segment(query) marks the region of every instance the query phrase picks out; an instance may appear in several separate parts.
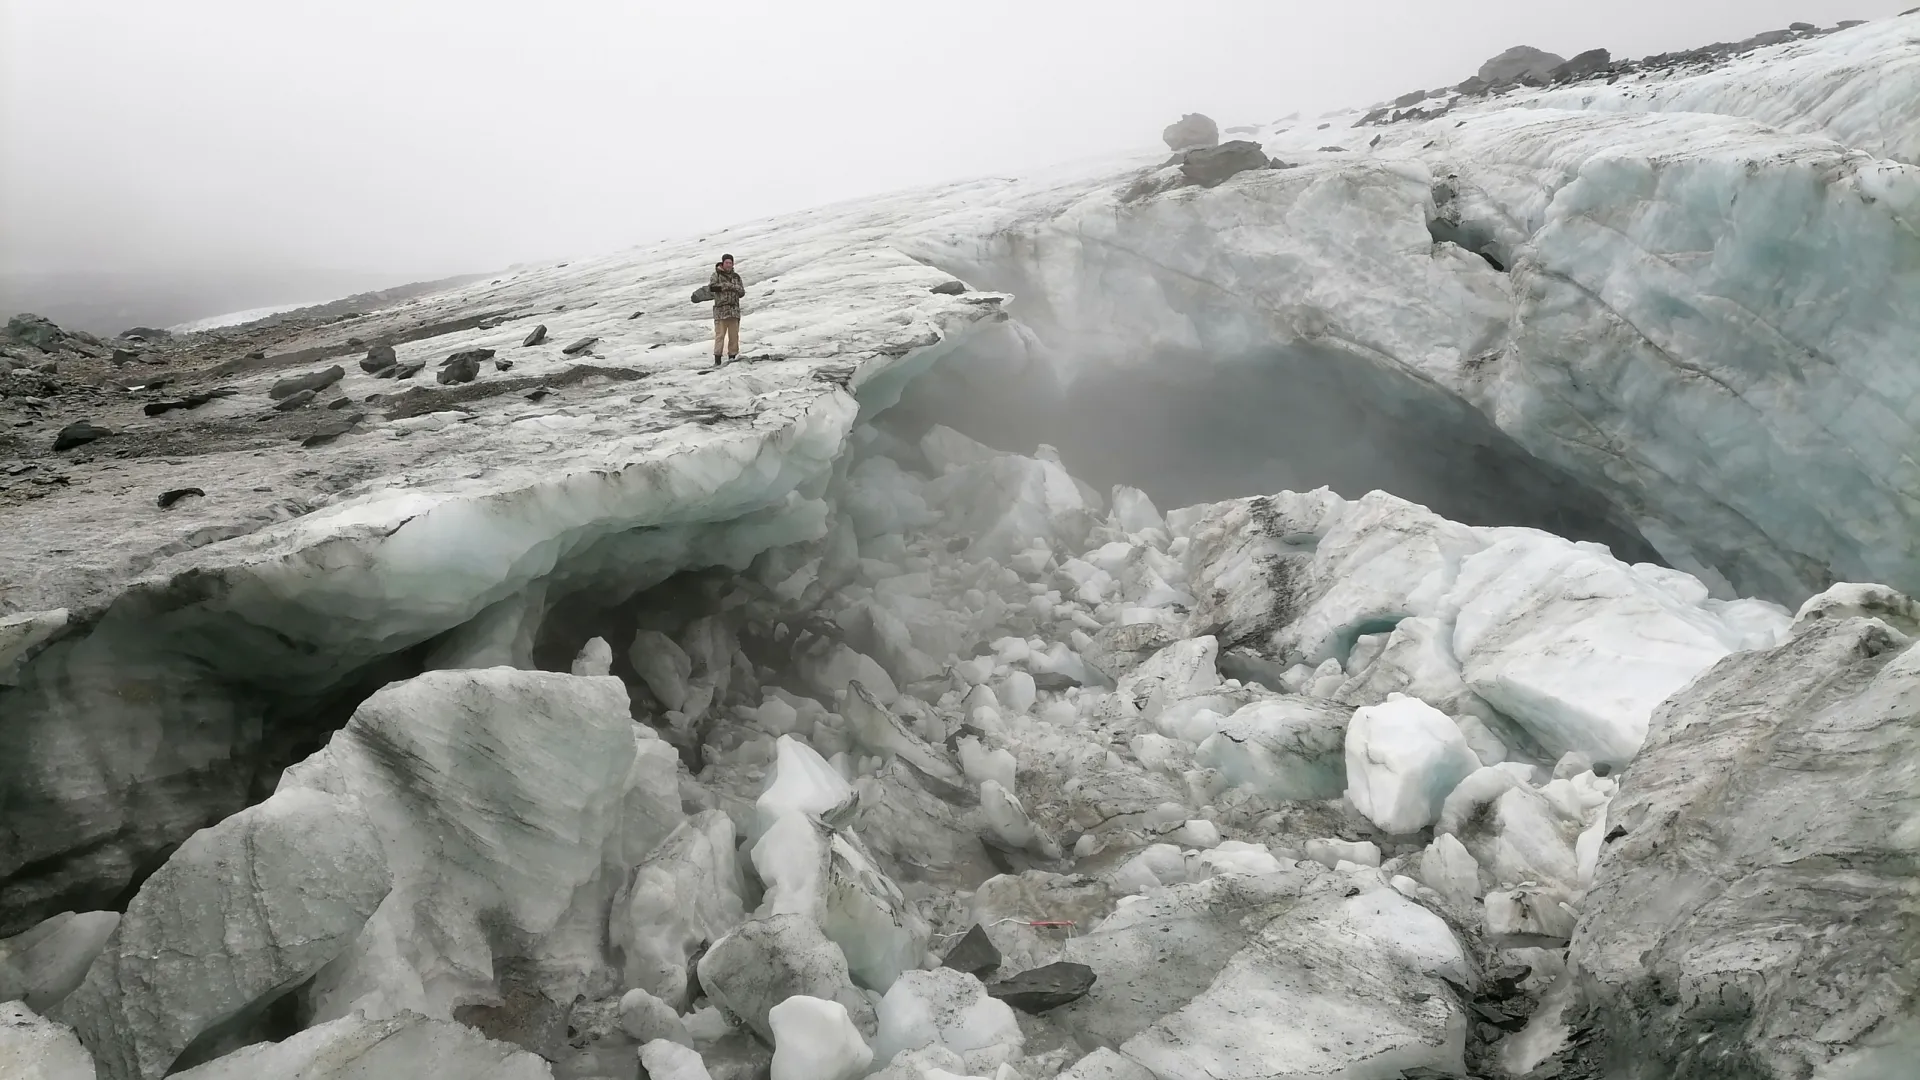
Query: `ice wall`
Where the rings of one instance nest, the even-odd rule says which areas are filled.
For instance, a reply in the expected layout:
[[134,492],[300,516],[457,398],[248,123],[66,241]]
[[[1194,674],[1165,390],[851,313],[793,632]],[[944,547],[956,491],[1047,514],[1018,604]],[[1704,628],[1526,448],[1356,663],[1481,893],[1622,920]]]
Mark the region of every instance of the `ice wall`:
[[[1828,139],[1730,115],[1517,109],[1500,104],[1383,130],[1368,154],[1268,146],[1292,167],[1241,173],[1215,189],[1183,188],[1130,201],[1124,184],[1061,201],[1044,213],[992,205],[963,207],[905,232],[897,242],[921,258],[1019,297],[1011,312],[1035,333],[1054,381],[1066,385],[1090,370],[1135,367],[1176,351],[1203,363],[1275,350],[1324,349],[1423,389],[1387,406],[1404,420],[1440,415],[1454,401],[1470,404],[1529,454],[1600,496],[1621,528],[1645,536],[1671,564],[1701,575],[1722,595],[1757,594],[1794,604],[1839,578],[1920,587],[1919,384],[1912,378],[1911,343],[1920,327],[1920,168]],[[1889,96],[1859,99],[1841,131],[1906,131],[1912,111]],[[1772,87],[1776,101],[1798,101],[1792,66],[1780,75],[1754,59],[1726,77]],[[1443,239],[1482,236],[1504,269]],[[1907,46],[1882,36],[1899,80]],[[1837,49],[1867,47],[1836,34]]]

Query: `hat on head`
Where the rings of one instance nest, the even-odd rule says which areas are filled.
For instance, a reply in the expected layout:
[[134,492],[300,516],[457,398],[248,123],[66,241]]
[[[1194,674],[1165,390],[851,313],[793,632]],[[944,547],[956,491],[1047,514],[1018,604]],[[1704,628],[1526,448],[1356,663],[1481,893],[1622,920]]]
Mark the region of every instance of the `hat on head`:
[[721,261],[731,261],[734,257],[730,254],[723,254],[721,257]]

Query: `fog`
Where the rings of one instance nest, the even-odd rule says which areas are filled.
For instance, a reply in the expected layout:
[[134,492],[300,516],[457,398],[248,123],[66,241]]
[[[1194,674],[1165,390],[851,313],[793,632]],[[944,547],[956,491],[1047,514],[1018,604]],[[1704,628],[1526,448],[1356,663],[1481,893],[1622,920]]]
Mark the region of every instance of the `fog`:
[[584,0],[553,4],[491,0],[169,0],[0,0],[0,267],[18,304],[35,288],[164,293],[180,319],[253,304],[323,299],[355,289],[599,251],[864,194],[1099,155],[1157,149],[1159,129],[1184,111],[1204,111],[1225,126],[1367,102],[1464,79],[1488,56],[1520,42],[1568,55],[1597,45],[1627,57],[1738,38],[1791,22],[1885,17],[1915,0],[1627,0],[1578,6],[1526,0],[1379,0],[1339,6],[1256,0],[1177,5],[1126,0],[910,4],[889,0],[737,0],[721,5]]

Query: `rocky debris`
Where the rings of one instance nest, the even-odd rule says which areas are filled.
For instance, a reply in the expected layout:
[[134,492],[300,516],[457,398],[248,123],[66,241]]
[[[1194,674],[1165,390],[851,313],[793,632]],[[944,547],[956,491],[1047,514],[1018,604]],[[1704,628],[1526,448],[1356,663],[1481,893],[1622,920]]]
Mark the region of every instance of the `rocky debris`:
[[326,409],[334,411],[345,409],[351,407],[354,403],[353,398],[342,396],[327,402]]
[[97,1080],[93,1060],[69,1028],[39,1016],[19,1000],[0,1003],[0,1075],[12,1080]]
[[982,977],[996,969],[1001,965],[1002,956],[983,927],[976,923],[966,931],[959,942],[949,950],[943,961],[944,966]]
[[1543,86],[1551,82],[1556,69],[1566,62],[1565,58],[1530,46],[1521,45],[1509,49],[1483,63],[1475,76],[1490,87],[1495,88],[1517,84]]
[[222,398],[234,396],[236,391],[228,389],[217,389],[213,390],[191,393],[179,398],[149,402],[143,406],[143,413],[148,416],[157,416],[175,410],[189,410]]
[[274,404],[273,409],[282,412],[290,412],[304,407],[314,401],[318,392],[312,389],[303,389],[295,392]]
[[989,995],[1029,1014],[1039,1014],[1083,998],[1093,987],[1097,979],[1092,969],[1084,964],[1062,961],[1026,971],[987,986]]
[[78,987],[121,919],[117,912],[65,913],[49,918],[28,931],[0,942],[0,1001],[23,1001],[29,1008],[43,1012],[56,1005]]
[[67,425],[60,430],[54,441],[53,450],[59,452],[85,445],[114,434],[113,432],[90,421],[82,420]]
[[1256,142],[1237,140],[1208,148],[1187,151],[1181,158],[1180,168],[1182,175],[1188,183],[1202,187],[1214,187],[1240,172],[1268,168],[1270,161]]
[[1598,1033],[1597,1059],[1622,1048],[1676,1076],[1744,1075],[1771,1078],[1905,1069],[1885,1063],[1875,1030],[1893,1038],[1920,1006],[1904,976],[1913,963],[1910,865],[1920,844],[1911,826],[1920,807],[1911,767],[1920,751],[1920,647],[1876,618],[1810,620],[1780,648],[1730,655],[1668,700],[1655,714],[1645,746],[1621,779],[1598,867],[1571,948]]
[[415,360],[396,364],[383,368],[373,373],[374,378],[386,379],[407,380],[422,371],[427,363],[423,360]]
[[585,353],[592,348],[599,339],[593,336],[589,336],[580,339],[566,346],[562,351],[564,355],[575,356]]
[[189,497],[203,497],[206,493],[199,487],[186,487],[185,488],[171,489],[163,492],[156,498],[157,506],[161,509],[166,509],[183,499]]
[[73,339],[68,333],[45,317],[29,313],[14,315],[7,321],[3,332],[6,340],[34,348],[44,353],[53,353],[70,344]]
[[366,373],[375,373],[395,365],[397,361],[396,351],[391,344],[379,344],[370,348],[365,356],[359,363],[360,368]]
[[315,1026],[278,1042],[262,1042],[175,1075],[180,1080],[356,1080],[455,1077],[465,1080],[553,1080],[553,1071],[543,1059],[511,1044],[490,1040],[467,1026],[403,1011],[390,1017],[372,1018],[357,1014]]
[[443,362],[437,375],[438,384],[448,385],[472,382],[479,375],[481,359],[473,356],[458,356]]
[[301,440],[301,448],[308,449],[328,445],[342,436],[354,432],[367,414],[356,412],[343,418],[327,421]]
[[929,291],[937,295],[945,295],[958,296],[967,292],[967,286],[959,280],[950,280],[931,287]]
[[1181,119],[1163,130],[1163,139],[1170,149],[1177,153],[1188,150],[1213,148],[1219,144],[1220,135],[1217,123],[1200,113],[1185,114]]
[[346,948],[387,893],[392,882],[384,854],[366,817],[349,802],[314,791],[286,791],[191,837],[141,887],[80,986],[54,1009],[54,1017],[72,1026],[94,1056],[101,1080],[154,1080],[167,1074],[183,1050],[218,1024],[236,1025],[307,979]]
[[344,369],[337,364],[325,369],[277,381],[269,390],[269,397],[278,400],[305,392],[315,393],[343,379],[345,375]]
[[525,338],[522,343],[522,347],[530,347],[540,345],[547,340],[548,329],[545,324],[538,324]]

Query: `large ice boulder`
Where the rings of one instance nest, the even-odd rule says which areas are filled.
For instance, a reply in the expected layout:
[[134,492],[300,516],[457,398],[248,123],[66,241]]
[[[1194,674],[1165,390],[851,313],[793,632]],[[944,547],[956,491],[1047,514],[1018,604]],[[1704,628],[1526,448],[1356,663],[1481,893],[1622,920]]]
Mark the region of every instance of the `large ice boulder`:
[[1738,649],[1770,647],[1782,640],[1791,621],[1784,609],[1764,604],[1723,605],[1709,599],[1706,587],[1687,575],[1650,566],[1626,566],[1597,545],[1573,543],[1533,533],[1499,541],[1464,560],[1445,606],[1456,611],[1453,647],[1468,686],[1526,730],[1551,759],[1572,752],[1622,768],[1640,747],[1652,709],[1721,658]]
[[1020,1056],[1025,1038],[1012,1007],[988,995],[986,988],[975,975],[944,967],[905,974],[887,992],[878,1009],[878,1032],[874,1041],[874,1061],[887,1062],[899,1053],[937,1044],[961,1056],[970,1074],[982,1075]]
[[1205,991],[1267,921],[1316,890],[1347,887],[1344,878],[1313,864],[1297,864],[1278,874],[1255,877],[1225,874],[1194,883],[1157,887],[1118,908],[1089,932],[1074,936],[1061,951],[1060,959],[1089,966],[1097,977],[1087,996],[1049,1012],[1048,1019],[1073,1035],[1082,1045],[1117,1047]]
[[854,987],[841,948],[826,937],[810,917],[799,914],[781,914],[748,920],[717,942],[700,958],[697,967],[700,984],[712,1000],[737,1016],[770,1044],[775,1038],[769,1014],[783,1000],[798,995],[840,1002],[861,1031],[874,1030],[874,1010],[867,997]]
[[643,1075],[650,1080],[711,1080],[711,1075],[701,1055],[693,1049],[665,1039],[657,1039],[642,1046],[639,1053]]
[[1379,886],[1350,897],[1329,893],[1291,907],[1267,923],[1256,939],[1234,957],[1200,995],[1121,1045],[1120,1052],[1164,1080],[1240,1080],[1383,1077],[1423,1068],[1444,1075],[1463,1074],[1467,1018],[1448,982],[1471,986],[1477,979],[1461,946],[1443,920],[1390,888]]
[[1349,772],[1344,752],[1352,710],[1336,702],[1323,699],[1293,696],[1258,700],[1235,711],[1217,724],[1217,730],[1199,743],[1194,758],[1199,765],[1217,770],[1228,783],[1254,792],[1272,801],[1334,799],[1346,789]]
[[845,1007],[839,1003],[796,994],[769,1010],[769,1022],[774,1034],[775,1045],[770,1080],[853,1080],[865,1074],[874,1054],[852,1022]]
[[615,896],[609,926],[610,944],[618,953],[625,984],[656,996],[679,1010],[687,1008],[692,960],[703,948],[738,925],[746,917],[741,896],[744,886],[735,851],[733,821],[721,810],[703,812],[682,825],[636,868]]
[[349,947],[389,891],[392,877],[374,827],[352,801],[312,790],[290,789],[192,836],[143,884],[81,984],[55,1011],[54,1017],[70,1025],[92,1052],[102,1080],[150,1080],[166,1075],[189,1044],[218,1026],[244,1018],[305,981]]
[[0,1075],[12,1080],[95,1080],[96,1074],[92,1059],[69,1028],[41,1017],[19,1001],[0,1002]]
[[356,1014],[310,1028],[281,1041],[255,1044],[176,1075],[181,1080],[355,1080],[378,1078],[458,1077],[462,1080],[552,1080],[553,1072],[543,1059],[512,1044],[490,1040],[467,1026],[403,1012],[378,1021]]
[[1815,621],[1779,649],[1730,656],[1663,705],[1608,814],[1618,836],[1606,845],[1571,946],[1604,1046],[1675,1078],[1908,1075],[1920,1044],[1914,1023],[1913,861],[1920,852],[1920,789],[1913,770],[1920,757],[1920,649],[1872,618]]
[[1380,829],[1390,834],[1411,834],[1434,823],[1448,794],[1480,765],[1460,730],[1448,716],[1420,700],[1405,697],[1357,710],[1345,733],[1345,753],[1349,802]]
[[[1197,602],[1187,628],[1254,651],[1281,665],[1337,663],[1346,675],[1338,689],[1344,700],[1373,704],[1398,691],[1511,731],[1551,759],[1572,752],[1618,767],[1631,758],[1654,706],[1722,656],[1739,649],[1768,647],[1780,640],[1791,621],[1784,609],[1759,601],[1719,601],[1699,579],[1671,569],[1619,562],[1600,544],[1574,542],[1532,529],[1468,527],[1379,490],[1352,502],[1320,490],[1237,501],[1205,509],[1192,523],[1187,559]],[[1362,655],[1358,642],[1387,634],[1382,646]]]
[[14,937],[0,941],[0,1001],[23,1001],[29,1008],[42,1011],[54,1006],[80,985],[88,969],[120,922],[119,912],[65,913],[55,916]]
[[[828,825],[821,816],[835,817],[855,803],[854,789],[809,747],[788,735],[778,741],[779,758],[774,777],[756,805],[755,821],[766,827],[750,851],[753,866],[768,889],[757,915],[800,915],[819,927],[842,950],[854,977],[861,985],[883,992],[901,972],[918,966],[931,929],[855,833]],[[867,708],[882,709],[876,702],[866,702]]]
[[409,1010],[439,1019],[465,1019],[491,1034],[555,1053],[573,1000],[595,979],[611,975],[604,948],[611,895],[622,884],[630,792],[637,750],[625,687],[616,679],[493,668],[434,672],[387,686],[369,697],[323,750],[284,773],[281,790],[316,789],[354,800],[367,812],[394,874],[394,889],[348,950],[317,976],[311,994],[317,1019],[325,1022],[357,1011],[377,1020]]

